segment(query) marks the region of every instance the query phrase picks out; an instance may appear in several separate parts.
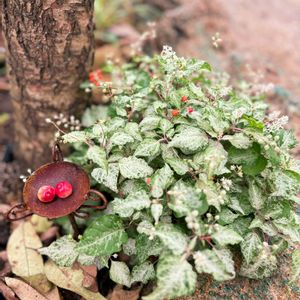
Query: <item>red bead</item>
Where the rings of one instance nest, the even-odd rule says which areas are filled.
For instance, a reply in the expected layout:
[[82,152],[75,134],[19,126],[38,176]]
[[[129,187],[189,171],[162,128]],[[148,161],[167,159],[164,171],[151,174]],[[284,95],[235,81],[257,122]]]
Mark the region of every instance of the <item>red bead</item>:
[[179,110],[177,109],[173,109],[172,112],[172,114],[174,117],[179,115]]
[[148,176],[145,180],[146,184],[149,185],[151,184],[151,178],[149,177]]
[[188,98],[187,96],[182,96],[181,101],[183,102],[187,102]]
[[37,195],[38,199],[42,202],[50,202],[54,200],[55,196],[55,191],[54,187],[50,186],[43,186],[39,188]]
[[72,193],[72,191],[73,189],[71,184],[67,181],[63,181],[56,184],[55,192],[56,194],[59,198],[65,198],[69,197]]
[[188,107],[187,111],[188,109],[188,113],[192,113],[194,111],[192,107]]

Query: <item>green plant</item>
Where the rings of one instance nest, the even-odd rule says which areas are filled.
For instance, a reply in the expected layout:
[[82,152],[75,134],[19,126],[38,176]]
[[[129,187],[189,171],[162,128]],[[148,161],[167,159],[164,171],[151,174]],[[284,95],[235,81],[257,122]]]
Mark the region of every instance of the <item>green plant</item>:
[[[113,199],[105,212],[88,226],[79,242],[63,237],[41,251],[61,266],[71,265],[76,260],[84,264],[97,263],[99,267],[108,266],[112,281],[129,287],[135,282],[146,283],[150,280],[156,280],[157,285],[153,292],[142,299],[169,299],[193,293],[198,273],[209,273],[218,281],[229,280],[235,277],[237,271],[241,275],[257,279],[269,276],[277,269],[277,256],[289,246],[297,249],[300,242],[300,220],[294,210],[300,199],[295,196],[299,190],[300,176],[300,164],[288,152],[297,144],[291,131],[282,129],[288,119],[275,114],[267,115],[262,91],[265,86],[242,83],[234,87],[228,86],[228,76],[212,72],[209,64],[203,61],[178,57],[170,47],[165,47],[159,57],[137,57],[130,63],[119,68],[110,66],[113,81],[102,86],[113,99],[107,117],[80,131],[73,131],[62,136],[64,142],[73,143],[76,150],[68,159],[80,164],[90,172],[93,183],[110,194]],[[292,270],[295,277],[299,272],[299,250],[295,250]],[[121,250],[130,257],[124,262],[115,257]],[[90,118],[85,114],[86,123],[92,124],[94,115],[89,109]],[[241,267],[236,271],[233,258],[241,260]]]

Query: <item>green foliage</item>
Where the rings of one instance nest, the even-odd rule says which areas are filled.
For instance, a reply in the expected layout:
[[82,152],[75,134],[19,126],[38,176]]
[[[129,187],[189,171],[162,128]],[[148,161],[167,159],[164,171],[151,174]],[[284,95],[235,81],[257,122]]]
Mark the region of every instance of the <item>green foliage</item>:
[[[243,85],[229,88],[226,77],[211,71],[210,66],[202,61],[178,57],[169,47],[165,47],[161,55],[154,57],[136,57],[131,63],[112,69],[119,81],[112,83],[112,103],[108,110],[108,115],[83,130],[66,134],[63,138],[66,142],[75,143],[76,149],[70,158],[77,156],[87,158],[79,161],[90,173],[98,190],[105,189],[113,198],[107,210],[87,227],[80,242],[60,240],[40,251],[62,265],[69,265],[84,255],[105,260],[122,250],[131,258],[125,262],[111,259],[110,276],[116,282],[130,287],[133,282],[146,282],[154,279],[154,268],[157,286],[153,292],[143,299],[170,299],[193,293],[196,281],[196,272],[211,274],[216,281],[228,280],[235,277],[233,250],[240,253],[243,258],[240,274],[255,279],[270,276],[277,267],[277,257],[288,244],[295,247],[300,243],[300,221],[294,210],[299,201],[296,196],[299,191],[300,177],[299,163],[290,156],[289,151],[295,143],[291,133],[283,129],[280,122],[270,121],[265,112],[266,106],[262,100],[264,95],[254,94]],[[293,280],[299,275],[299,252],[294,255]],[[93,119],[85,112],[84,120]],[[171,114],[174,109],[178,109],[178,115]],[[182,96],[186,96],[187,101],[182,101]]]

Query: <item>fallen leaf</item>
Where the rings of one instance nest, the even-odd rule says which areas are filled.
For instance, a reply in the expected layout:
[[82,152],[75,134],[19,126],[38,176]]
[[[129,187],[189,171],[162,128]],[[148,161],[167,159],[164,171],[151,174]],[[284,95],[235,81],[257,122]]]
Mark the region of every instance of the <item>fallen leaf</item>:
[[4,297],[7,300],[17,300],[17,296],[16,298],[15,294],[12,289],[5,284],[1,279],[0,282],[0,292]]
[[43,233],[45,232],[52,226],[53,222],[49,221],[47,218],[39,216],[35,214],[31,217],[30,221],[34,228],[37,233]]
[[21,277],[33,287],[43,294],[51,290],[51,285],[44,273],[44,265],[42,257],[38,252],[37,249],[41,248],[42,244],[31,223],[29,222],[23,222],[13,231],[9,239],[7,246],[7,253],[9,262],[12,268],[12,272],[17,275]]
[[11,267],[8,261],[7,252],[5,251],[1,251],[0,254],[0,262],[1,268],[0,273],[0,277],[3,277],[7,275],[11,272]]
[[72,267],[58,267],[52,260],[48,260],[45,265],[45,273],[49,281],[53,282],[57,286],[71,291],[81,296],[87,300],[107,300],[99,293],[93,292],[83,286],[84,281],[85,277],[84,271],[76,264]]
[[21,300],[27,300],[31,299],[38,300],[49,300],[41,294],[28,284],[21,280],[20,279],[5,277],[5,281],[6,283],[15,293]]
[[55,285],[46,295],[45,293],[45,297],[49,300],[61,300],[60,294],[58,289]]
[[107,297],[108,300],[137,300],[139,297],[140,292],[141,288],[140,288],[133,290],[124,290],[121,285],[117,284],[113,290]]

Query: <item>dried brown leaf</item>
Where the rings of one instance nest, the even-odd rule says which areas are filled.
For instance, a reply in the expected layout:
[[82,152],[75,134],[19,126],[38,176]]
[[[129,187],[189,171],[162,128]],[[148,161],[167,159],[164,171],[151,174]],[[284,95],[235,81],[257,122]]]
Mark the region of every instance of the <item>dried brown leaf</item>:
[[140,292],[141,288],[140,288],[133,290],[124,290],[122,287],[122,285],[116,285],[112,292],[107,296],[107,300],[137,300],[139,297]]
[[42,244],[31,223],[29,222],[23,222],[14,230],[9,239],[7,246],[7,253],[9,262],[12,268],[12,272],[17,275],[21,277],[28,282],[31,286],[35,288],[42,293],[48,292],[51,288],[51,284],[47,279],[44,273],[44,265],[42,257],[38,252],[37,249],[41,248]]
[[41,294],[36,290],[28,284],[21,280],[20,279],[5,277],[5,281],[6,283],[15,293],[21,300],[27,300],[31,299],[38,300],[49,300]]
[[82,269],[76,264],[72,267],[58,267],[52,260],[48,260],[45,265],[45,273],[49,281],[53,282],[57,286],[71,291],[81,296],[87,300],[107,300],[99,293],[91,291],[83,286],[86,275]]
[[4,299],[11,300],[17,300],[16,296],[15,295],[15,294],[12,289],[5,284],[1,279],[0,281],[0,293],[6,298]]

